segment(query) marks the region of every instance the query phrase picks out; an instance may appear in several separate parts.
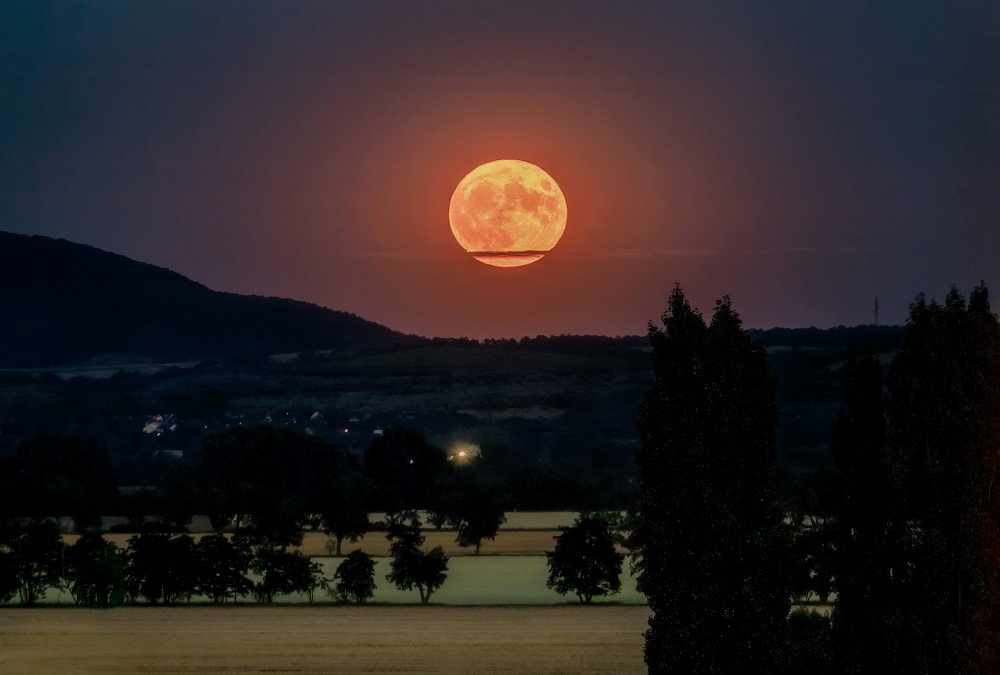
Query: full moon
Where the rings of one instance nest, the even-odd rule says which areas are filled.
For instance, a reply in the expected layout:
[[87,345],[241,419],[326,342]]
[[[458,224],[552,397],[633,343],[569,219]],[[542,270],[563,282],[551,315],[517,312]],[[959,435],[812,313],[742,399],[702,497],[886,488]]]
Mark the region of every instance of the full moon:
[[465,176],[455,189],[449,206],[449,219],[452,232],[459,244],[478,261],[497,267],[517,267],[536,262],[555,246],[565,230],[567,215],[566,199],[555,180],[538,166],[521,160],[503,159],[480,165]]

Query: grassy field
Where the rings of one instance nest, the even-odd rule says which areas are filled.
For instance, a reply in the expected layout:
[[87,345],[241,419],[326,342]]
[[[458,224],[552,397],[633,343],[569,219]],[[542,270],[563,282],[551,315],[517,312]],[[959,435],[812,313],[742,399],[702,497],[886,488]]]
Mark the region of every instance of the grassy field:
[[[545,552],[553,549],[559,525],[571,523],[577,514],[571,512],[509,513],[508,521],[495,540],[483,542],[481,556],[473,556],[473,548],[464,548],[455,544],[455,531],[425,530],[425,550],[440,544],[450,558],[447,582],[432,598],[433,602],[451,605],[557,605],[576,601],[575,596],[561,596],[545,586],[548,573]],[[377,586],[374,603],[406,604],[420,602],[416,591],[399,591],[385,579],[389,566],[389,546],[384,532],[370,532],[359,543],[344,542],[342,553],[346,555],[356,548],[376,557],[375,579]],[[332,578],[340,558],[330,557],[327,545],[329,538],[321,532],[307,532],[299,549],[323,566],[326,578]],[[626,559],[623,565],[621,593],[607,598],[596,598],[594,602],[637,605],[645,604],[645,598],[637,589]],[[46,604],[72,603],[69,593],[54,588],[49,590],[42,602]],[[114,533],[103,535],[124,549],[131,534]],[[275,598],[278,603],[304,603],[307,599],[303,594]],[[331,599],[319,591],[316,601],[327,602]],[[64,535],[67,544],[76,541],[76,535]],[[375,521],[384,514],[372,514]]]
[[[562,596],[546,587],[548,569],[544,556],[532,555],[528,556],[464,556],[453,558],[449,561],[448,577],[444,584],[432,597],[431,602],[450,605],[559,605],[578,601],[574,595]],[[391,604],[419,604],[418,591],[400,591],[384,577],[389,572],[389,558],[376,558],[375,579],[377,586],[373,602]],[[622,574],[622,591],[618,594],[593,600],[598,604],[644,605],[646,598],[636,590],[636,583],[625,563]],[[51,587],[41,602],[45,604],[70,604],[74,601],[67,591]],[[314,560],[322,565],[325,577],[332,578],[341,558],[319,557]],[[304,593],[275,597],[277,603],[307,603]],[[322,591],[318,591],[315,597],[316,602],[328,603],[334,601]],[[195,597],[193,603],[204,603],[204,598]]]
[[[553,537],[558,535],[559,531],[517,530],[500,531],[495,541],[483,541],[481,555],[531,555],[544,556],[545,552],[554,549]],[[464,548],[455,543],[456,532],[452,531],[425,530],[425,550],[441,544],[448,556],[471,556],[475,550],[470,547]],[[373,556],[389,556],[389,545],[384,532],[370,532],[361,540],[354,544],[347,541],[343,542],[342,553],[346,555],[357,548]],[[302,546],[297,548],[308,556],[330,556],[327,544],[330,538],[320,532],[305,532]],[[133,534],[115,533],[103,534],[105,539],[115,542],[121,548],[127,547],[128,540]],[[66,544],[71,544],[78,539],[77,535],[63,535]],[[197,539],[202,535],[192,535]]]
[[[554,548],[554,538],[560,534],[559,527],[571,525],[578,514],[574,512],[563,511],[559,512],[513,512],[506,514],[507,522],[503,524],[495,540],[483,542],[481,552],[485,555],[543,555]],[[473,555],[475,549],[459,547],[455,542],[455,530],[437,530],[429,528],[422,531],[426,538],[425,548],[441,545],[449,556]],[[384,532],[372,531],[357,543],[344,542],[342,551],[345,555],[353,550],[359,549],[375,556],[389,556],[389,546]],[[310,556],[330,556],[328,547],[329,537],[321,532],[307,531],[299,550]],[[191,529],[196,539],[202,534],[211,531],[206,518],[198,515]],[[120,533],[104,533],[104,537],[124,549],[131,534]],[[66,534],[63,539],[70,545],[79,537],[74,534]],[[385,519],[385,513],[372,513],[369,517],[374,521]]]
[[0,672],[11,673],[393,673],[643,673],[642,636],[650,611],[644,606],[479,607],[347,606],[315,606],[227,607],[195,606],[163,608],[122,608],[108,611],[56,608],[33,610],[0,607]]

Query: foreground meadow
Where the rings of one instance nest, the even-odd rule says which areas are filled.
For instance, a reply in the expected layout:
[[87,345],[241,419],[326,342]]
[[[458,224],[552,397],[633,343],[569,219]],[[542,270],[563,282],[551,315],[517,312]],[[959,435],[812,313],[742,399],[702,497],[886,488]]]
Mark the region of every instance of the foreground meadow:
[[247,672],[300,673],[644,673],[642,658],[643,633],[650,612],[646,606],[599,606],[496,607],[338,606],[196,606],[159,608],[129,607],[103,611],[62,608],[31,610],[0,607],[0,673],[238,673]]
[[[574,594],[563,596],[546,586],[548,569],[545,556],[465,556],[452,557],[448,564],[447,578],[443,585],[431,598],[431,603],[451,605],[559,605],[578,601]],[[398,589],[385,578],[389,570],[389,558],[375,558],[375,582],[377,586],[371,602],[383,604],[415,604],[419,602],[417,590],[405,591]],[[618,594],[593,598],[595,603],[646,605],[646,597],[636,589],[636,580],[625,563],[622,573],[622,590]],[[54,587],[49,589],[39,604],[48,605],[68,605],[73,603],[72,595],[65,589]],[[313,560],[320,564],[327,579],[332,578],[341,558],[318,557]],[[308,603],[308,598],[304,593],[276,596],[275,603]],[[314,596],[317,603],[332,603],[335,599],[320,589]],[[204,597],[196,596],[191,601],[197,604],[208,602]],[[252,604],[252,598],[246,597],[243,602]]]

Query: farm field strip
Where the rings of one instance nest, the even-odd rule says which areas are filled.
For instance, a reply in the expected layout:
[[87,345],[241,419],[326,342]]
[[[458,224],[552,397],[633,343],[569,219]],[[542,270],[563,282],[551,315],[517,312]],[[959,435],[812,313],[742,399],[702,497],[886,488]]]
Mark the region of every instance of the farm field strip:
[[[545,552],[554,549],[554,537],[561,533],[557,530],[501,530],[494,541],[483,541],[481,555],[533,555],[544,556]],[[425,550],[440,545],[448,556],[470,556],[474,554],[474,549],[460,547],[455,541],[456,533],[452,530],[425,530]],[[389,543],[382,531],[372,531],[356,543],[343,542],[342,551],[344,556],[354,550],[359,549],[373,556],[389,556]],[[311,557],[330,555],[327,545],[329,538],[324,532],[310,532],[304,533],[303,544],[297,549]],[[133,534],[121,533],[104,533],[104,538],[123,548],[127,547],[128,540]],[[78,535],[62,535],[67,544],[75,542]],[[197,540],[201,534],[192,534]]]
[[[464,556],[449,560],[448,578],[440,589],[432,595],[431,602],[435,604],[454,605],[561,605],[578,600],[574,595],[562,596],[546,587],[548,569],[544,556]],[[399,605],[420,603],[417,591],[401,591],[385,578],[389,570],[389,558],[375,559],[375,582],[377,586],[372,602]],[[594,598],[594,604],[646,605],[646,597],[636,590],[636,583],[625,564],[622,573],[622,591],[617,595]],[[51,588],[40,602],[45,605],[60,604],[72,604],[73,600],[67,591]],[[325,578],[331,578],[341,558],[320,557],[315,559],[323,568]],[[277,604],[306,603],[308,598],[302,593],[275,597]],[[330,603],[334,600],[322,591],[317,591],[315,597],[316,603]],[[192,603],[205,604],[205,599],[196,597]],[[241,604],[253,605],[252,598],[246,598]]]
[[123,608],[107,611],[54,607],[34,611],[0,607],[0,672],[21,673],[195,673],[270,672],[435,673],[642,673],[642,636],[650,611],[643,606],[480,607],[348,606],[202,607]]

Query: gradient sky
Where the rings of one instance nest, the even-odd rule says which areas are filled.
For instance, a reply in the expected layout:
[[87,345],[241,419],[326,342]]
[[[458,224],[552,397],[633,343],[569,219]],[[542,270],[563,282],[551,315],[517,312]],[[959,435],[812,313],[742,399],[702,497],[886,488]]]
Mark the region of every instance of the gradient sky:
[[[672,284],[680,281],[695,305],[708,312],[718,296],[729,294],[748,328],[871,323],[877,294],[883,323],[901,323],[916,292],[942,297],[953,283],[966,293],[982,278],[1000,297],[1000,6],[995,0],[938,2],[916,0],[589,2],[199,0],[88,2],[30,0],[0,3],[0,230],[68,238],[175,270],[216,290],[292,297],[351,312],[404,332],[435,336],[514,337],[567,333],[638,334],[663,311]],[[558,181],[568,199],[569,223],[562,241],[543,261],[515,270],[490,267],[471,259],[453,239],[446,217],[452,190],[472,167],[502,157],[538,163]]]

